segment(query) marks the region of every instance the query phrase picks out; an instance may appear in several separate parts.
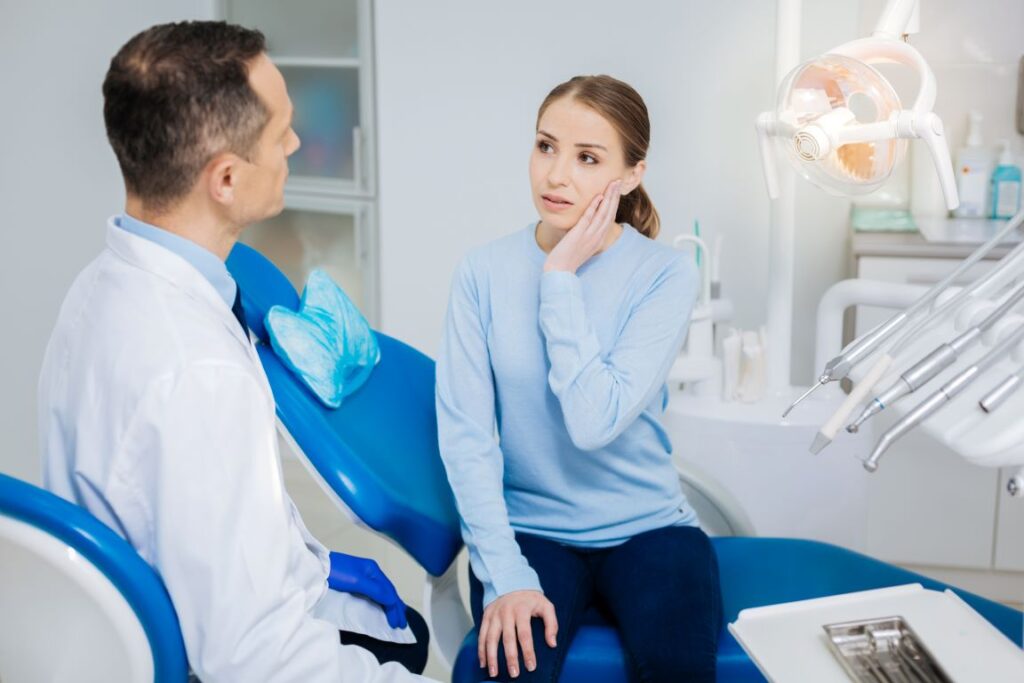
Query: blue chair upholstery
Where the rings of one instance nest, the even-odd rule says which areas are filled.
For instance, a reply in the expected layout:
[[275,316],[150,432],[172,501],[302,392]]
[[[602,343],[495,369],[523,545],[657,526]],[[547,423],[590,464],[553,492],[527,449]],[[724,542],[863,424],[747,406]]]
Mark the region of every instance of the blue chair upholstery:
[[[741,609],[913,583],[935,590],[944,590],[951,587],[923,576],[830,544],[794,539],[722,537],[711,539],[719,561],[725,623],[735,621]],[[592,681],[596,683],[619,683],[626,680],[618,640],[596,612],[591,612],[570,650],[561,679]],[[765,680],[727,629],[723,627],[718,653],[718,680],[736,682]],[[1024,616],[1021,612],[955,588],[955,592],[1007,637],[1021,646]],[[476,636],[472,633],[467,636],[453,674],[453,683],[481,680],[476,657]]]
[[49,492],[0,473],[0,515],[15,519],[37,528],[68,545],[98,569],[116,587],[135,613],[149,642],[154,666],[155,682],[180,683],[188,679],[187,659],[177,617],[164,585],[157,574],[124,539],[85,510]]
[[[279,362],[265,343],[258,349],[272,387],[279,416],[307,457],[348,507],[367,525],[393,538],[435,577],[443,574],[461,547],[458,518],[437,447],[433,362],[414,349],[378,332],[382,360],[366,384],[335,411],[328,410]],[[915,582],[930,588],[945,588],[941,584],[901,569],[831,545],[801,540],[729,537],[713,539],[720,567],[726,621],[733,621],[744,608]],[[255,250],[239,243],[228,259],[228,266],[241,288],[250,326],[261,339],[266,340],[263,319],[272,304],[298,307],[298,296],[281,272]],[[590,612],[567,655],[562,680],[616,683],[628,680],[621,643],[614,629],[596,612]],[[763,677],[727,630],[723,630],[718,656],[719,681],[763,681]],[[1020,643],[1022,613],[958,590],[959,595],[1016,642]],[[475,630],[467,635],[453,671],[453,682],[479,681]]]
[[458,515],[438,451],[434,390],[434,362],[422,353],[386,335],[376,332],[382,359],[365,384],[334,410],[324,407],[306,386],[278,360],[268,343],[264,323],[267,312],[273,304],[298,309],[299,297],[286,278],[271,262],[247,245],[237,244],[226,262],[242,293],[248,325],[261,342],[257,348],[275,398],[278,416],[316,471],[344,503],[367,526],[393,539],[433,576],[441,576],[462,548]]

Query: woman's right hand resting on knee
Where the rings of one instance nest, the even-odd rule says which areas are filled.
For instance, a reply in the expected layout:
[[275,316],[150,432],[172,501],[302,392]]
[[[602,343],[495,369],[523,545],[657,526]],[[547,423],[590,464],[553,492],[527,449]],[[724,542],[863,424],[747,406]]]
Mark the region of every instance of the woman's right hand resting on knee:
[[539,617],[544,621],[545,638],[548,646],[555,647],[558,625],[553,605],[540,591],[522,590],[508,593],[499,597],[489,604],[483,612],[478,640],[478,655],[480,667],[488,666],[489,676],[496,676],[498,671],[498,640],[503,643],[509,674],[513,677],[519,676],[519,660],[517,642],[522,649],[524,665],[529,672],[537,667],[531,625],[532,618]]

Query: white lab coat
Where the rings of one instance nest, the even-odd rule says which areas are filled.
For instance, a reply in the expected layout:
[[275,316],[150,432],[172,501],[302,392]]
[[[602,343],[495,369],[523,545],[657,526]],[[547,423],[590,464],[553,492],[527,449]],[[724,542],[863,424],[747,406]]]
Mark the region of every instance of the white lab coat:
[[395,663],[380,666],[368,650],[339,644],[338,627],[386,639],[390,634],[383,611],[360,597],[327,591],[328,553],[308,532],[283,486],[276,436],[273,397],[254,348],[213,286],[186,260],[158,245],[114,226],[107,227],[107,247],[76,279],[63,304],[44,359],[39,388],[40,435],[46,487],[83,506],[122,535],[160,573],[177,611],[190,665],[201,681],[286,681],[365,682],[423,681]]

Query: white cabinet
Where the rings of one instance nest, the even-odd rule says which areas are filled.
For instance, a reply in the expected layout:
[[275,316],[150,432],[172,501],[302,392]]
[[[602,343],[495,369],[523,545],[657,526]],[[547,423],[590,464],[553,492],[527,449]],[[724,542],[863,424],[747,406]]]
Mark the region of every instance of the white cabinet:
[[376,157],[371,7],[370,0],[220,0],[220,15],[229,21],[262,31],[266,37],[268,54],[283,74],[295,109],[293,126],[301,141],[300,149],[289,159],[290,174],[285,194],[285,211],[279,216],[248,228],[241,240],[255,247],[281,267],[300,293],[310,270],[321,267],[337,281],[375,327],[379,322],[377,238]]
[[[1024,502],[1005,493],[1006,472],[972,465],[922,433],[912,432],[891,448],[878,471],[869,477],[867,547],[869,554],[895,563],[979,570],[1024,570]],[[878,236],[874,236],[870,255],[858,254],[856,238],[853,244],[858,278],[925,285],[933,285],[959,265],[961,256],[971,251],[966,245],[954,258],[928,258],[928,243],[922,243],[913,254],[886,257]],[[862,306],[856,309],[856,332],[859,336],[890,316],[894,311]],[[959,284],[967,284],[994,267],[996,260],[982,260],[967,272]],[[920,401],[932,390],[931,385],[905,401]],[[879,418],[879,433],[892,422],[885,412]]]
[[994,568],[1000,570],[1024,572],[1024,500],[1009,496],[1006,492],[1006,487],[1009,480],[1017,471],[1013,469],[1005,468],[1000,471],[995,548]]

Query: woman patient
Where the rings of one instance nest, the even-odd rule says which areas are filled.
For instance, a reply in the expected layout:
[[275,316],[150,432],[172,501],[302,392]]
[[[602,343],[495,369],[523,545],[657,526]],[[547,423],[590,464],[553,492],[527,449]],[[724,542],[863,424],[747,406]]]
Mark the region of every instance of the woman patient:
[[636,681],[714,681],[721,608],[716,555],[682,492],[671,459],[671,443],[659,420],[667,401],[666,374],[682,344],[699,285],[693,260],[655,241],[660,219],[642,185],[651,130],[645,103],[631,86],[608,76],[585,76],[558,85],[540,105],[529,171],[532,197],[540,218],[525,228],[469,252],[455,271],[437,374],[437,404],[440,449],[456,499],[471,560],[471,608],[479,633],[479,663],[492,678],[556,681],[583,614],[592,606],[602,611],[619,632]]

